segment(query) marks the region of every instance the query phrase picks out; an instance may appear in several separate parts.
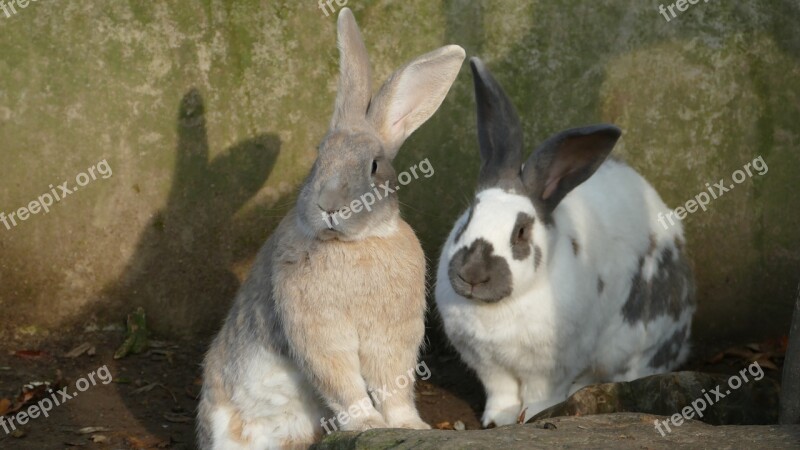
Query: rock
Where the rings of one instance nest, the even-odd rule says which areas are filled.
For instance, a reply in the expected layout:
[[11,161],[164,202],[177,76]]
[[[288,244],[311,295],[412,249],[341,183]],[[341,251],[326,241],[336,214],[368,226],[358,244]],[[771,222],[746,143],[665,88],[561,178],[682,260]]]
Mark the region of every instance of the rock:
[[[560,416],[581,416],[622,412],[634,412],[672,416],[695,403],[701,416],[695,414],[697,419],[713,425],[774,424],[778,422],[778,400],[780,388],[775,381],[764,377],[764,372],[759,366],[751,365],[741,374],[732,376],[694,372],[681,372],[653,375],[629,382],[609,383],[588,386],[576,392],[564,402],[547,409],[533,417],[529,422]],[[732,377],[740,377],[741,385],[736,389],[732,388],[738,384]]]
[[[755,448],[786,449],[800,447],[800,425],[740,426],[713,426],[696,421],[686,421],[679,427],[672,427],[672,432],[663,436],[654,428],[654,420],[665,420],[664,417],[633,413],[612,414],[576,417],[559,417],[524,425],[517,425],[477,431],[406,430],[402,429],[372,430],[361,433],[335,433],[311,448],[336,450],[343,449],[423,449],[439,450],[484,448],[488,449],[501,448],[506,450],[540,448],[591,448],[648,449],[703,448],[712,443],[714,449]],[[555,424],[555,429],[544,429],[545,423]]]
[[789,342],[785,357],[783,371],[781,399],[780,400],[780,423],[785,424],[796,424],[800,423],[800,287],[799,285],[793,318],[789,336]]

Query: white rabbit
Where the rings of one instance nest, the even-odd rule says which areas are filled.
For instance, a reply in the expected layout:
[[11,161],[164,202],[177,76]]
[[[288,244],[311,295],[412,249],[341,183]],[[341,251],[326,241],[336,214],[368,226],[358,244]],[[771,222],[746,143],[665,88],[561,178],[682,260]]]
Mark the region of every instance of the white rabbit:
[[[399,216],[398,199],[390,190],[398,184],[391,163],[403,141],[438,109],[458,73],[466,54],[460,46],[447,46],[413,60],[394,73],[373,98],[367,52],[351,10],[343,8],[338,19],[338,43],[340,51],[340,81],[331,128],[320,145],[318,158],[303,186],[296,205],[264,245],[229,314],[204,361],[204,378],[198,414],[198,444],[201,449],[252,449],[305,447],[320,437],[323,429],[361,430],[384,427],[431,428],[420,419],[414,403],[413,374],[424,332],[425,296],[425,258],[414,231]],[[370,391],[389,390],[391,395],[371,400]]]
[[525,419],[563,400],[578,388],[597,382],[629,380],[675,368],[687,359],[691,320],[695,309],[693,277],[683,250],[684,241],[680,223],[665,228],[658,221],[659,214],[670,212],[653,187],[629,166],[615,159],[606,159],[622,132],[612,125],[598,125],[564,131],[549,138],[522,165],[522,129],[511,101],[478,58],[471,59],[476,95],[481,164],[477,193],[471,207],[458,219],[444,247],[438,266],[435,299],[447,336],[467,364],[476,371],[486,391],[487,401],[482,419],[483,426],[515,424],[524,411]]

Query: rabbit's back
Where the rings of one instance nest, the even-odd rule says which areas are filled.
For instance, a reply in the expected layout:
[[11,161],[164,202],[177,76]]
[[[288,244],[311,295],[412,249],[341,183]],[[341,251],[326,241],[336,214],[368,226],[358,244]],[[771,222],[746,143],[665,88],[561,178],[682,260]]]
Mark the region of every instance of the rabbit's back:
[[[577,309],[584,312],[571,321],[566,317],[564,322],[573,324],[568,330],[573,333],[587,335],[585,348],[598,369],[598,377],[608,379],[630,379],[675,368],[688,357],[688,341],[691,320],[695,307],[693,275],[685,253],[683,230],[679,221],[665,227],[658,220],[671,212],[653,187],[636,171],[621,161],[612,159],[606,161],[593,176],[566,197],[555,214],[556,229],[566,230],[569,242],[557,255],[564,260],[564,271],[571,271],[582,291],[560,298],[567,316]],[[565,292],[565,282],[554,286],[555,291]],[[572,304],[571,300],[583,298],[582,304]],[[567,279],[556,273],[554,278]]]

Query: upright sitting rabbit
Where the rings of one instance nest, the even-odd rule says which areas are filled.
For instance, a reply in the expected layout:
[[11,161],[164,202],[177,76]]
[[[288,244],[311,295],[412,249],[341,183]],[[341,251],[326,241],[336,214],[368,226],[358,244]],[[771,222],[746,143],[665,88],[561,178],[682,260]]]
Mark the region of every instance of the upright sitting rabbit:
[[524,411],[525,419],[562,400],[580,387],[597,382],[629,380],[675,368],[687,358],[691,319],[695,309],[693,278],[683,250],[684,241],[680,223],[666,229],[658,222],[658,214],[670,211],[653,188],[634,169],[615,159],[606,159],[622,132],[612,125],[598,125],[568,130],[548,138],[522,165],[523,133],[513,105],[480,60],[474,57],[471,61],[476,96],[481,164],[477,193],[471,206],[457,221],[443,249],[437,272],[436,303],[449,339],[465,361],[476,372],[486,389],[487,401],[482,419],[483,426],[513,424]]
[[[420,418],[414,403],[413,383],[396,383],[399,376],[408,377],[414,371],[424,331],[425,292],[425,258],[413,230],[400,218],[397,197],[387,192],[367,210],[349,216],[345,209],[376,189],[398,185],[391,163],[403,141],[438,109],[460,69],[466,53],[459,46],[447,46],[413,60],[395,72],[373,98],[367,52],[351,10],[343,8],[338,18],[338,43],[340,51],[340,80],[331,127],[319,147],[319,154],[294,206],[262,248],[247,281],[242,285],[231,310],[204,361],[204,379],[198,416],[198,442],[202,449],[256,449],[297,447],[310,444],[320,436],[324,418],[341,430],[362,430],[379,427],[430,428]],[[392,395],[372,403],[368,390],[389,389]]]

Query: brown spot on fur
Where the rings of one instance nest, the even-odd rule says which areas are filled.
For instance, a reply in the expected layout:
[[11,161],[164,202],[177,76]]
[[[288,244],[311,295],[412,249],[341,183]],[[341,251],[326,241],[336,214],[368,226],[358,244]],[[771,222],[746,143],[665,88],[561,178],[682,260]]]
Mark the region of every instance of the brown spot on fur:
[[239,413],[232,413],[228,428],[229,433],[229,437],[232,438],[241,444],[245,446],[251,444],[244,437],[243,432],[243,428],[244,424],[239,415]]
[[576,239],[572,237],[571,242],[572,246],[574,255],[577,256],[579,252],[579,245]]

